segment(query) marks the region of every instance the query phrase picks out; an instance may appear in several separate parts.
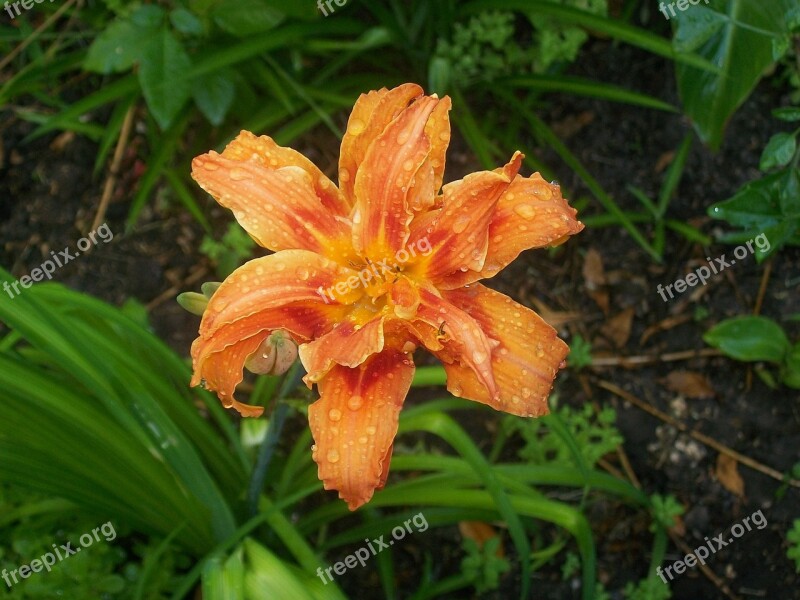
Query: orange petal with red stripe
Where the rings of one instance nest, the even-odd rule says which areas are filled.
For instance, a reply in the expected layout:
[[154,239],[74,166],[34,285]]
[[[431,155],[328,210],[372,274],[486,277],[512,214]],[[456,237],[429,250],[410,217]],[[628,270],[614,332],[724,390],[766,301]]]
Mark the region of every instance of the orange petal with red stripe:
[[414,366],[409,356],[397,350],[387,349],[353,369],[335,365],[319,383],[320,399],[309,406],[309,421],[315,444],[311,453],[318,466],[318,474],[326,490],[337,489],[341,498],[346,501],[351,511],[371,500],[376,489],[382,488],[388,475],[393,441],[397,432],[399,413],[413,378]]
[[356,199],[353,215],[353,246],[361,255],[375,262],[385,259],[392,259],[399,250],[403,249],[409,237],[409,225],[413,217],[408,200],[409,189],[418,170],[427,160],[432,145],[425,131],[427,121],[439,101],[429,97],[422,97],[401,113],[372,143],[357,173],[354,191]]
[[444,174],[446,158],[446,152],[451,136],[449,116],[448,114],[452,106],[451,99],[445,95],[438,103],[426,123],[425,132],[431,143],[431,149],[427,160],[420,166],[411,182],[408,198],[410,209],[416,213],[432,208],[435,202],[436,195],[441,188]]
[[300,166],[289,166],[273,169],[263,166],[257,161],[244,161],[232,160],[213,151],[195,158],[192,163],[192,177],[223,206],[230,209],[241,226],[263,247],[275,251],[290,249],[303,249],[343,259],[351,257],[350,230],[348,222],[325,208],[316,193],[312,176]]
[[268,136],[256,136],[251,132],[244,130],[222,151],[222,156],[229,159],[242,162],[252,161],[268,169],[277,169],[289,166],[299,167],[308,173],[311,178],[313,189],[324,207],[333,214],[345,217],[349,215],[351,205],[332,181],[312,162],[303,155],[293,149],[281,146]]
[[523,157],[517,152],[512,159],[503,169],[496,171],[487,171],[471,174],[463,179],[443,186],[442,208],[421,215],[412,225],[411,238],[413,244],[426,239],[433,249],[429,257],[421,259],[413,268],[414,272],[437,285],[455,272],[482,269],[488,250],[489,226],[493,218],[498,201],[516,175]]
[[225,406],[234,404],[233,391],[241,380],[244,362],[270,332],[276,329],[285,329],[298,344],[316,338],[331,330],[344,316],[347,307],[337,303],[326,304],[319,294],[318,287],[330,285],[346,269],[323,257],[307,251],[295,250],[281,252],[246,263],[227,278],[211,298],[200,325],[200,335],[192,345],[194,374],[191,385],[197,385],[204,379],[208,388],[216,391]]
[[335,363],[347,367],[356,367],[364,362],[368,357],[381,351],[384,347],[383,317],[379,317],[367,322],[363,326],[351,320],[347,320],[339,324],[330,332],[308,343],[301,345],[299,349],[300,358],[308,374],[305,379],[309,385],[322,379]]
[[559,244],[568,237],[581,231],[584,226],[576,217],[576,212],[562,196],[559,185],[546,182],[538,172],[527,178],[517,177],[499,199],[490,225],[487,258],[481,271],[456,272],[438,285],[443,289],[457,288],[484,278],[490,278],[508,265],[524,250]]
[[339,163],[339,178],[341,190],[351,204],[355,201],[354,188],[357,174],[370,147],[376,139],[401,112],[406,109],[411,101],[422,96],[424,92],[420,86],[408,83],[389,90],[385,88],[361,95],[356,102],[350,115],[346,131],[342,140]]
[[500,343],[492,352],[491,367],[498,390],[498,396],[490,395],[471,367],[460,363],[444,364],[448,377],[448,390],[457,395],[489,405],[498,410],[521,416],[539,416],[549,413],[547,399],[558,371],[563,365],[570,348],[557,336],[556,330],[533,311],[513,301],[505,295],[477,284],[467,288],[445,292],[445,298],[455,306],[464,311],[479,324],[486,336]]
[[435,346],[430,344],[428,335],[420,338],[420,342],[445,363],[457,361],[469,368],[487,395],[493,396],[498,393],[493,374],[491,358],[496,342],[488,337],[483,330],[480,323],[466,312],[445,298],[440,297],[428,290],[422,288],[416,318],[412,323],[435,328],[437,333]]

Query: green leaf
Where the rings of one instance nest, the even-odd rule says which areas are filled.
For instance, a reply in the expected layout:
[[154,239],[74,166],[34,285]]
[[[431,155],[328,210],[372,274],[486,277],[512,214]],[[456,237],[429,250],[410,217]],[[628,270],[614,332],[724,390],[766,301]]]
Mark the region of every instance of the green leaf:
[[717,74],[682,64],[677,66],[678,86],[686,113],[691,117],[702,140],[714,149],[720,148],[725,126],[730,117],[750,94],[766,69],[773,63],[773,41],[788,34],[786,16],[797,4],[796,0],[711,0],[710,6],[693,6],[684,11],[679,11],[673,21],[677,24],[673,44],[675,50],[696,47],[697,53],[721,69]]
[[139,78],[148,107],[162,130],[168,128],[191,95],[191,82],[184,76],[192,65],[190,58],[180,43],[167,28],[163,27],[160,32],[142,50],[142,59]]
[[791,122],[800,121],[800,107],[781,107],[783,108],[774,109],[772,112],[773,116],[781,120],[787,121]]
[[114,22],[98,36],[90,46],[83,66],[86,70],[104,74],[126,71],[131,68],[136,61],[140,59],[143,45],[147,45],[147,38],[153,35],[153,30],[144,28],[126,20]]
[[170,22],[176,30],[190,36],[199,36],[205,31],[202,23],[198,17],[188,10],[184,8],[177,8],[170,12]]
[[275,8],[266,0],[222,0],[213,11],[213,17],[218,26],[225,31],[239,37],[246,37],[271,30],[284,20],[284,14]]
[[744,316],[725,320],[708,331],[703,337],[704,341],[713,347],[720,349],[724,354],[737,360],[749,362],[758,361],[764,361],[779,363],[783,360],[790,347],[789,342],[782,328],[774,321],[768,318],[759,316]]
[[785,366],[785,370],[782,379],[784,384],[795,389],[800,389],[800,343],[794,345],[794,346],[786,357]]
[[682,20],[678,19],[679,25],[673,37],[673,46],[676,50],[684,52],[693,52],[699,48],[708,41],[726,24],[725,16],[701,5],[692,9],[694,18]]
[[447,58],[443,57],[433,57],[429,63],[428,76],[429,87],[431,91],[441,95],[445,94],[449,88],[451,80],[452,66]]
[[233,103],[235,95],[235,87],[233,82],[228,76],[221,72],[217,72],[203,77],[197,78],[194,83],[193,97],[196,104],[212,125],[218,126],[222,124],[228,111]]
[[164,9],[156,5],[149,4],[140,7],[133,13],[131,15],[130,19],[134,24],[144,28],[158,29],[164,21],[165,13]]
[[779,172],[745,184],[734,196],[727,200],[712,205],[708,210],[709,216],[719,219],[725,219],[733,225],[739,226],[749,230],[756,230],[760,231],[779,222],[782,217],[780,206],[780,199],[781,189],[787,184],[786,173]]
[[793,134],[782,132],[772,136],[762,154],[759,167],[761,171],[766,172],[777,167],[782,167],[788,164],[792,159],[797,148],[797,143]]

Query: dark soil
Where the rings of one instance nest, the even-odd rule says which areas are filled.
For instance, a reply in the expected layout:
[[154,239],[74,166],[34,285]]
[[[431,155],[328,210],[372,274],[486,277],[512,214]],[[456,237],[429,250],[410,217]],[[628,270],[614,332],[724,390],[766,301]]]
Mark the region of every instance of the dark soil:
[[[628,368],[617,366],[562,371],[556,386],[561,401],[576,406],[589,402],[615,407],[631,468],[647,493],[674,494],[686,510],[678,536],[693,549],[761,510],[769,525],[755,529],[709,558],[708,566],[739,598],[800,599],[800,579],[787,557],[785,535],[793,519],[800,517],[800,489],[778,493],[781,483],[739,463],[738,470],[744,483],[743,496],[726,489],[717,473],[718,453],[598,385],[606,380],[734,450],[784,473],[800,460],[800,394],[785,387],[769,390],[746,365],[718,357],[700,357]],[[716,244],[705,249],[668,231],[664,264],[655,264],[620,227],[588,228],[556,253],[528,251],[490,284],[531,307],[535,298],[557,313],[576,313],[558,326],[567,341],[579,334],[591,341],[595,357],[661,356],[666,353],[704,349],[702,334],[721,319],[753,311],[765,267],[749,257],[709,281],[706,287],[664,303],[655,288],[676,281],[709,257],[730,256],[733,247]],[[213,266],[198,251],[204,230],[181,210],[154,200],[130,234],[123,227],[146,147],[136,139],[122,169],[125,173],[106,217],[115,239],[57,271],[54,279],[120,306],[129,297],[147,305],[155,332],[185,356],[198,324],[173,301],[174,294],[200,285],[186,282],[201,267],[209,273],[198,281],[213,280]],[[9,116],[0,125],[0,263],[18,278],[42,263],[51,251],[73,246],[90,228],[103,187],[103,178],[91,175],[97,147],[79,136],[52,136],[21,144],[33,126]],[[664,177],[657,167],[664,154],[676,150],[690,126],[681,116],[567,96],[551,96],[542,116],[550,126],[573,129],[566,142],[600,183],[627,210],[641,208],[625,186],[634,184],[655,198]],[[769,116],[770,109],[783,103],[782,93],[764,82],[731,121],[723,149],[716,155],[695,143],[677,196],[670,205],[669,217],[689,221],[711,235],[725,227],[705,216],[708,204],[729,197],[743,183],[755,177],[761,149],[781,124]],[[617,599],[624,584],[646,576],[652,543],[647,517],[619,504],[597,501],[590,512],[597,545],[599,577]],[[570,73],[608,82],[678,103],[670,64],[636,50],[598,41],[587,46]],[[455,528],[413,538],[398,554],[397,574],[407,590],[417,586],[425,552],[433,554],[443,576],[459,571],[460,537]],[[775,255],[761,313],[778,320],[800,311],[800,251],[788,247]],[[725,598],[721,590],[695,568],[672,580],[673,599]],[[578,598],[577,580],[562,581],[559,568],[547,567],[535,574],[532,598]],[[669,389],[665,380],[674,370],[699,373],[712,390],[709,398],[695,398]],[[583,267],[589,252],[597,252],[604,266],[608,306],[606,310],[587,290]],[[377,575],[353,571],[338,580],[354,598],[382,598]],[[566,195],[574,200],[590,195],[580,180],[544,147],[539,158],[555,170]],[[316,130],[297,149],[328,158],[337,143],[326,130]],[[198,190],[197,198],[219,232],[231,218]],[[464,424],[489,449],[497,419]],[[513,571],[502,582],[501,591],[485,598],[518,597],[519,583]],[[686,554],[671,543],[664,567]],[[627,336],[624,317],[613,319],[630,308],[633,316]],[[797,324],[785,323],[792,340],[800,335]],[[643,334],[659,323],[665,327],[643,340]],[[463,154],[463,142],[454,141],[454,154]],[[598,214],[594,199],[584,214]],[[621,468],[616,456],[608,461]]]

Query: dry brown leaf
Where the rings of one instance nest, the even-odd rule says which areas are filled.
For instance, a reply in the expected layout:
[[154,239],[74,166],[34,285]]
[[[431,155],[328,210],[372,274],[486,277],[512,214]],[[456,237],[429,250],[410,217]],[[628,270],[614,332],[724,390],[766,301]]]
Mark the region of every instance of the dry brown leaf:
[[[487,523],[478,521],[461,521],[457,524],[462,537],[474,540],[480,549],[483,547],[484,543],[493,537],[498,536],[496,529]],[[505,557],[504,549],[501,537],[501,542],[498,546],[496,555],[499,557]]]
[[718,454],[716,465],[716,477],[723,486],[729,491],[739,497],[744,496],[744,482],[738,471],[738,462],[733,458],[726,454]]
[[50,149],[60,153],[62,151],[75,139],[76,135],[73,131],[66,131],[56,137],[50,144]]
[[656,174],[660,173],[671,164],[675,156],[675,151],[670,150],[661,154],[655,165],[654,170]]
[[555,311],[542,301],[534,297],[530,299],[539,315],[549,324],[554,328],[558,328],[567,323],[581,319],[581,313],[572,311]]
[[609,311],[609,295],[606,289],[607,280],[601,256],[599,252],[591,247],[587,252],[585,258],[582,271],[586,287],[588,293],[603,311],[603,313],[607,315]]
[[610,318],[601,328],[602,334],[612,342],[616,348],[623,348],[627,343],[630,336],[633,318],[635,311],[634,307],[630,307]]
[[594,113],[590,111],[585,111],[576,115],[570,115],[558,122],[552,124],[552,130],[561,140],[566,140],[572,137],[593,121],[595,117]]
[[668,317],[649,327],[644,331],[639,341],[640,345],[644,345],[648,339],[657,333],[671,329],[693,319],[692,315],[679,315],[672,317]]
[[715,395],[715,391],[706,377],[699,373],[695,372],[679,370],[670,372],[664,380],[666,387],[672,391],[690,398],[710,398]]

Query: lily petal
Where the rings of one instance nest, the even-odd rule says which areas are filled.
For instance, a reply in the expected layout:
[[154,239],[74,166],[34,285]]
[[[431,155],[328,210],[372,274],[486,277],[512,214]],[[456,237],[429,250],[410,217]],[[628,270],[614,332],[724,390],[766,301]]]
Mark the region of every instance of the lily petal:
[[335,489],[352,511],[369,501],[376,489],[381,489],[386,482],[394,437],[397,432],[399,413],[413,378],[414,366],[409,356],[395,349],[387,349],[353,369],[338,365],[333,367],[319,383],[320,399],[309,406],[309,421],[315,444],[311,453],[318,466],[318,473],[326,490]]
[[237,221],[262,247],[275,251],[290,249],[304,249],[347,261],[352,252],[349,239],[350,231],[348,222],[324,207],[314,188],[314,181],[309,173],[299,166],[287,166],[276,169],[267,168],[256,161],[242,161],[230,159],[213,151],[192,160],[192,177],[223,206],[232,210]]
[[289,166],[299,167],[308,173],[311,178],[314,190],[324,207],[333,214],[345,217],[349,215],[351,205],[337,187],[315,164],[300,153],[290,148],[280,146],[269,136],[256,136],[249,131],[243,130],[234,140],[230,142],[222,153],[223,157],[241,162],[252,161],[268,169],[277,169]]
[[439,283],[440,289],[454,289],[494,275],[507,266],[524,250],[556,245],[582,230],[584,226],[576,217],[576,212],[562,196],[559,185],[546,182],[538,172],[527,178],[517,177],[499,199],[490,225],[487,257],[482,269],[478,271],[456,272]]
[[487,255],[489,241],[489,226],[494,216],[496,206],[501,196],[509,187],[520,167],[523,155],[517,152],[503,169],[471,174],[461,180],[447,184],[443,189],[442,207],[424,214],[414,221],[410,236],[411,244],[427,239],[433,250],[429,257],[421,259],[413,268],[414,272],[437,285],[454,273],[482,269]]
[[320,381],[328,372],[334,363],[351,368],[359,366],[372,355],[382,351],[384,347],[383,317],[378,317],[361,326],[352,320],[345,321],[338,325],[330,332],[311,342],[301,345],[299,349],[299,355],[308,375],[304,378],[307,384]]
[[419,306],[414,324],[423,325],[436,329],[439,333],[435,339],[437,343],[431,344],[429,333],[418,340],[445,364],[456,362],[471,370],[473,376],[488,397],[495,397],[498,392],[492,369],[492,355],[496,342],[488,337],[477,320],[447,299],[439,296],[426,289],[421,289]]
[[428,159],[420,167],[412,180],[408,196],[410,209],[416,213],[433,207],[437,192],[441,189],[444,174],[446,158],[446,151],[449,144],[451,135],[449,115],[452,105],[451,99],[446,95],[438,103],[426,123],[425,132],[431,142],[431,147]]
[[488,393],[482,381],[478,379],[470,365],[456,363],[444,364],[448,377],[448,390],[454,394],[486,404],[498,410],[521,416],[541,416],[549,412],[547,399],[558,371],[563,365],[570,348],[557,336],[556,330],[533,311],[513,301],[505,295],[477,284],[466,288],[445,292],[445,299],[463,310],[478,323],[487,336],[500,342],[492,353],[491,368],[500,394],[493,396]]
[[425,131],[427,121],[439,101],[430,97],[422,97],[401,113],[372,143],[357,173],[354,191],[356,199],[353,215],[353,247],[363,256],[375,261],[393,258],[397,252],[403,248],[409,237],[409,227],[413,214],[410,209],[408,199],[409,189],[416,173],[428,158],[431,147],[431,143]]
[[341,143],[339,166],[339,178],[341,190],[351,205],[355,202],[354,188],[357,174],[371,145],[385,129],[402,111],[406,109],[411,101],[422,96],[424,92],[420,86],[408,83],[389,90],[385,88],[361,95],[356,102],[350,115],[346,131]]
[[318,337],[329,331],[344,317],[347,307],[336,302],[326,303],[319,293],[319,288],[328,286],[348,270],[328,259],[307,251],[294,250],[281,252],[248,262],[228,277],[211,298],[200,325],[200,335],[192,345],[194,374],[191,385],[198,385],[205,379],[207,389],[215,390],[225,406],[235,406],[233,391],[242,378],[242,370],[245,361],[272,330],[285,329],[298,344]]

